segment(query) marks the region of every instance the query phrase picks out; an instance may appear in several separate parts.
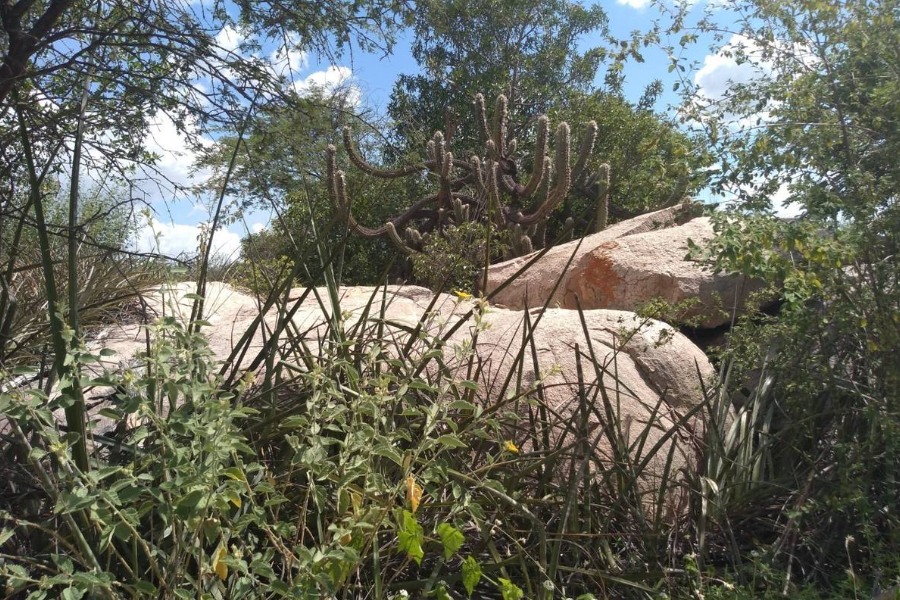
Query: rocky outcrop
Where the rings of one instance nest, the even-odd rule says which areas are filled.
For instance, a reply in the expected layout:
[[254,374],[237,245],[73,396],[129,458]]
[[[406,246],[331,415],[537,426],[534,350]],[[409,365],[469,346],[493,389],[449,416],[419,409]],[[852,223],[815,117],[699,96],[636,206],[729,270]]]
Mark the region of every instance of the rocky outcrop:
[[[610,310],[589,310],[582,313],[554,308],[524,312],[477,304],[478,300],[442,295],[436,298],[425,288],[393,286],[381,291],[367,286],[341,289],[340,310],[344,329],[384,326],[382,339],[400,349],[405,344],[410,330],[421,322],[429,336],[444,336],[444,364],[461,379],[477,372],[478,400],[485,408],[509,399],[524,412],[540,397],[551,422],[547,425],[561,436],[569,435],[575,421],[586,425],[591,445],[602,459],[614,461],[604,428],[612,417],[620,425],[623,437],[634,442],[648,429],[644,452],[655,446],[679,418],[702,400],[701,379],[711,380],[714,372],[705,355],[683,335],[662,322],[638,319],[633,313]],[[224,284],[212,283],[207,288],[205,320],[210,324],[204,329],[216,358],[224,359],[260,312],[259,301]],[[294,331],[300,332],[311,349],[321,343],[331,322],[326,290],[293,290],[292,294]],[[116,351],[111,367],[146,347],[140,325],[119,325],[109,329],[106,336],[93,344]],[[189,315],[193,284],[182,284],[160,292],[147,301],[153,311],[183,319]],[[243,366],[263,345],[263,334],[258,331]],[[678,448],[676,466],[687,460],[687,448]],[[270,314],[263,319],[271,329],[277,316]],[[463,324],[451,335],[449,330],[463,318]],[[585,421],[579,407],[589,408]],[[659,461],[668,455],[667,451],[659,453]],[[367,306],[368,318],[360,320]],[[652,459],[650,473],[658,459]],[[518,352],[525,343],[526,353]]]
[[[513,309],[547,306],[569,309],[612,309],[634,311],[651,300],[659,298],[673,304],[695,298],[699,301],[684,314],[686,318],[697,317],[700,327],[716,327],[730,322],[735,309],[743,310],[750,294],[760,288],[760,284],[743,277],[715,274],[698,263],[687,259],[689,239],[701,246],[709,241],[714,233],[709,218],[691,218],[689,208],[680,205],[619,223],[599,233],[553,248],[527,271],[493,298],[494,303]],[[488,273],[487,293],[494,291],[535,255],[530,255],[491,266]]]

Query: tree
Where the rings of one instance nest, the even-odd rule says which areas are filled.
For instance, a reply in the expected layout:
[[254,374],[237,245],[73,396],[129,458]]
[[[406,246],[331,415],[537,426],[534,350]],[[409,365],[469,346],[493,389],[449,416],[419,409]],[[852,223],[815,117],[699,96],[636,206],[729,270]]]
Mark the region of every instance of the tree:
[[[595,172],[604,162],[610,165],[610,217],[613,222],[665,206],[700,186],[690,174],[709,163],[709,155],[653,109],[661,89],[657,83],[650,86],[636,106],[628,103],[621,94],[618,66],[629,57],[642,62],[640,39],[613,41],[607,33],[605,14],[597,4],[588,8],[573,2],[537,0],[526,2],[455,2],[425,3],[415,16],[413,53],[423,73],[401,76],[394,88],[389,108],[400,150],[386,153],[389,158],[427,159],[422,152],[435,130],[441,130],[459,159],[483,152],[472,101],[479,92],[489,99],[503,94],[509,99],[509,138],[518,140],[521,172],[535,170],[534,158],[529,151],[535,142],[537,118],[544,113],[553,121],[570,123],[576,136],[584,135],[583,126],[592,121],[597,122],[598,135],[590,165]],[[580,181],[573,187],[571,198],[553,216],[551,228],[555,234],[569,216],[579,224],[590,222],[599,188]],[[613,53],[602,47],[581,51],[578,43],[590,36],[616,47]],[[609,57],[605,91],[594,86],[602,62]]]
[[[341,248],[341,273],[343,281],[357,283],[375,283],[380,281],[396,254],[387,240],[372,245],[355,238],[346,239],[345,226],[337,222],[326,184],[326,158],[329,145],[340,143],[343,126],[352,126],[367,151],[375,147],[383,138],[376,123],[370,122],[371,116],[351,103],[349,89],[329,90],[317,90],[287,102],[274,103],[261,109],[241,141],[234,165],[228,172],[236,140],[233,136],[224,136],[205,152],[201,165],[211,167],[215,173],[209,184],[214,190],[223,185],[227,174],[231,194],[239,200],[241,208],[258,207],[274,210],[276,216],[269,231],[249,236],[242,243],[244,266],[240,269],[241,279],[262,260],[283,266],[305,256],[315,255],[316,240],[325,240],[329,248]],[[366,220],[383,220],[399,209],[404,192],[396,185],[355,176],[347,179],[356,199],[355,208]],[[313,261],[305,265],[304,279],[321,284],[322,266]]]
[[[551,112],[551,116],[573,123],[596,122],[598,134],[588,166],[588,170],[595,171],[604,163],[610,165],[609,200],[610,222],[615,222],[674,204],[699,189],[703,182],[696,174],[710,164],[712,158],[703,141],[680,131],[672,120],[654,110],[661,87],[655,84],[649,87],[635,106],[618,93],[598,90],[589,94],[573,93],[563,107]],[[556,218],[561,221],[571,216],[578,222],[583,222],[593,205],[594,190],[583,186],[576,189],[573,197]]]
[[491,99],[503,94],[508,98],[511,112],[515,115],[511,135],[526,143],[525,130],[534,126],[535,119],[560,103],[570,91],[591,89],[604,53],[601,49],[578,51],[578,43],[586,34],[605,34],[606,16],[599,6],[585,7],[579,3],[558,0],[494,1],[481,0],[473,2],[455,0],[450,2],[425,2],[418,5],[414,15],[413,29],[416,40],[411,51],[423,72],[419,75],[402,75],[395,85],[388,111],[395,124],[397,137],[405,151],[420,155],[426,142],[437,129],[443,131],[446,137],[469,152],[481,151],[478,133],[471,124],[472,102],[478,92]]
[[[378,0],[329,3],[324,9],[319,2],[237,2],[235,18],[218,5],[212,10],[177,2],[138,3],[116,0],[83,1],[77,0],[21,0],[0,4],[0,176],[0,227],[33,227],[37,234],[52,347],[50,383],[57,377],[67,383],[61,391],[69,400],[65,418],[70,431],[77,437],[74,456],[78,468],[88,470],[82,387],[66,357],[80,342],[78,260],[84,240],[79,221],[83,171],[119,173],[122,179],[130,178],[133,164],[153,165],[153,158],[142,144],[147,121],[161,110],[169,114],[182,129],[240,122],[256,106],[281,95],[283,83],[262,60],[217,44],[215,35],[226,28],[247,30],[247,48],[271,38],[283,39],[302,49],[329,52],[355,38],[363,45],[388,43],[397,3]],[[4,323],[14,304],[15,283],[11,277],[23,255],[13,246],[3,257],[7,267],[0,280],[0,323]],[[48,220],[48,188],[54,177],[67,181],[67,221],[56,228]],[[62,299],[49,237],[53,230],[66,232],[67,295]]]
[[[895,474],[900,468],[900,267],[897,257],[900,246],[900,167],[896,158],[900,142],[900,27],[896,2],[867,0],[776,2],[757,0],[738,3],[739,35],[729,39],[725,49],[739,64],[756,64],[756,77],[744,82],[730,82],[727,93],[718,99],[694,92],[686,109],[706,127],[722,168],[714,187],[735,192],[734,206],[716,218],[718,236],[711,253],[718,267],[766,279],[784,301],[780,315],[745,322],[733,335],[732,359],[750,365],[765,364],[764,384],[756,394],[770,399],[777,430],[765,435],[780,442],[773,452],[775,486],[768,490],[791,511],[768,522],[783,524],[773,545],[795,558],[784,565],[789,571],[799,564],[809,579],[828,580],[845,572],[863,575],[882,569],[895,575],[900,542],[897,538],[900,490]],[[802,211],[796,220],[776,219],[771,200],[779,190]],[[716,27],[711,20],[700,24],[706,32]]]

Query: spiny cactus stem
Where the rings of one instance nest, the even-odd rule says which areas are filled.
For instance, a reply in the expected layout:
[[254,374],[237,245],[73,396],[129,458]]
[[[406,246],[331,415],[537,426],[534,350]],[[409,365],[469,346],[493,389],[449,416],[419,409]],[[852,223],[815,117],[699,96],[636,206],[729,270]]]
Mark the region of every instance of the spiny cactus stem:
[[610,170],[609,164],[604,163],[599,169],[597,175],[598,186],[597,207],[597,211],[594,224],[594,232],[599,232],[606,228],[608,223],[609,200]]
[[535,194],[544,178],[549,176],[549,170],[544,168],[549,134],[549,120],[546,115],[542,115],[538,118],[537,125],[537,137],[535,147],[534,163],[535,167],[532,175],[522,194],[523,199],[529,199]]
[[453,154],[450,152],[446,152],[443,156],[443,161],[441,167],[441,177],[449,182],[451,174],[452,167],[454,163]]
[[482,169],[482,164],[480,158],[477,156],[472,156],[470,159],[471,168],[474,175],[474,182],[478,190],[482,191],[485,185],[484,176]]
[[497,153],[496,146],[493,140],[490,139],[485,142],[485,153],[488,160],[495,161],[499,158]]
[[549,192],[546,198],[532,214],[520,216],[518,222],[525,226],[531,225],[547,217],[562,201],[567,195],[571,185],[570,150],[569,125],[562,122],[557,128],[556,141],[556,172],[557,178],[555,186]]
[[434,153],[434,159],[439,165],[443,161],[446,153],[446,145],[444,137],[442,131],[436,131],[434,134],[433,139],[435,146]]
[[584,177],[586,172],[585,169],[587,162],[593,150],[598,131],[598,127],[596,121],[591,120],[587,125],[578,153],[575,166],[573,170],[573,177],[572,181],[576,183],[580,182]]
[[420,164],[409,165],[396,169],[383,169],[373,166],[365,160],[354,145],[351,138],[351,127],[345,126],[343,130],[343,140],[344,146],[352,163],[358,168],[369,175],[380,178],[397,178],[411,175],[420,171],[425,167]]
[[345,214],[349,216],[350,204],[346,194],[346,188],[345,173],[341,170],[335,171],[335,188],[338,205]]
[[501,94],[497,97],[494,118],[493,139],[495,147],[498,152],[502,152],[506,147],[506,141],[508,118],[508,102],[506,96]]
[[334,145],[328,145],[326,156],[326,173],[328,192],[330,197],[336,208],[340,209],[340,205],[337,194],[335,178],[336,168],[336,149]]
[[475,96],[475,102],[474,100],[477,121],[484,139],[490,139],[491,135],[488,123],[484,96],[480,93]]
[[406,255],[413,255],[414,250],[404,243],[400,237],[393,222],[387,222],[385,226],[387,234],[393,243]]

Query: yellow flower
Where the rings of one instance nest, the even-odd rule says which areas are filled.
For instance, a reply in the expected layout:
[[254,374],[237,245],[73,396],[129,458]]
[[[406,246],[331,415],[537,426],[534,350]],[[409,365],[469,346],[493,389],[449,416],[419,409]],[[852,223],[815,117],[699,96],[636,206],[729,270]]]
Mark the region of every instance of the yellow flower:
[[503,449],[507,452],[515,454],[519,453],[518,447],[510,440],[506,440],[503,445]]
[[472,294],[466,292],[461,290],[454,290],[453,293],[457,297],[462,300],[466,300],[472,298]]
[[221,580],[226,580],[228,573],[228,566],[222,561],[228,554],[227,550],[224,544],[220,544],[214,554],[212,560],[212,568],[214,572]]
[[416,483],[412,474],[409,474],[406,479],[406,492],[407,500],[413,513],[417,512],[423,493],[423,488]]

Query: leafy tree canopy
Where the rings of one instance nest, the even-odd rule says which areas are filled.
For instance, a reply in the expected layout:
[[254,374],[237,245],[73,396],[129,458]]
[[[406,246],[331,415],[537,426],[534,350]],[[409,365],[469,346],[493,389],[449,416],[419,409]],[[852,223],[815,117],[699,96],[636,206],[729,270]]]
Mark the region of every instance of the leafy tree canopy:
[[478,92],[490,100],[501,94],[506,95],[517,120],[513,134],[520,137],[521,129],[532,124],[531,120],[558,105],[568,91],[590,89],[605,52],[598,48],[580,52],[577,43],[588,34],[603,35],[606,30],[607,18],[601,7],[557,0],[495,1],[454,1],[448,2],[425,2],[419,4],[414,14],[413,29],[415,36],[413,55],[422,70],[422,74],[401,76],[395,86],[388,110],[397,127],[397,134],[409,152],[423,152],[425,141],[438,129],[470,150],[480,145],[471,117],[473,99]]
[[[892,475],[900,468],[898,405],[900,394],[900,207],[900,168],[896,157],[900,146],[900,18],[895,1],[845,0],[840,2],[747,0],[735,4],[739,34],[720,39],[722,51],[741,65],[754,67],[754,77],[731,83],[720,97],[692,89],[685,115],[704,126],[721,168],[713,186],[734,193],[734,204],[715,218],[718,235],[710,252],[718,268],[764,279],[783,300],[781,313],[743,323],[732,336],[731,358],[748,368],[765,366],[758,393],[775,399],[771,420],[787,443],[777,449],[782,489],[803,491],[786,499],[784,507],[802,517],[803,525],[773,543],[813,568],[807,577],[827,579],[851,569],[896,571],[899,485]],[[778,195],[801,210],[796,219],[775,218]],[[688,44],[697,32],[682,30],[683,19],[676,19],[675,32]],[[713,19],[701,22],[701,32],[721,31]]]

